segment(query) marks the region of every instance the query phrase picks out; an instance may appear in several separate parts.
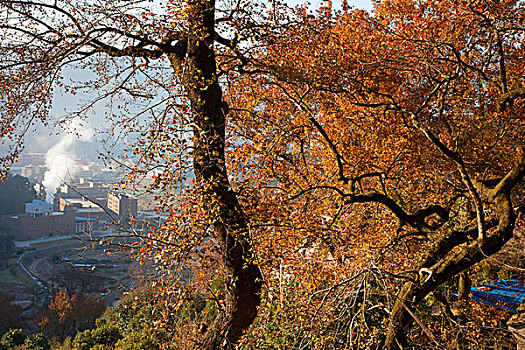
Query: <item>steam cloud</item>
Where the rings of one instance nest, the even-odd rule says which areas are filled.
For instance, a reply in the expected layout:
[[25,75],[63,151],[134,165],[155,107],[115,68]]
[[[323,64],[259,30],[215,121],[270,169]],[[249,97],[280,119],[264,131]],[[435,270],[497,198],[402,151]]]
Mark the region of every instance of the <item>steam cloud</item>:
[[73,177],[80,169],[74,158],[73,146],[77,138],[83,141],[91,141],[94,132],[89,128],[71,124],[66,127],[64,136],[60,140],[60,141],[50,148],[46,154],[45,158],[47,170],[44,175],[42,183],[46,190],[46,202],[52,202],[54,196],[57,188],[64,182],[71,182]]

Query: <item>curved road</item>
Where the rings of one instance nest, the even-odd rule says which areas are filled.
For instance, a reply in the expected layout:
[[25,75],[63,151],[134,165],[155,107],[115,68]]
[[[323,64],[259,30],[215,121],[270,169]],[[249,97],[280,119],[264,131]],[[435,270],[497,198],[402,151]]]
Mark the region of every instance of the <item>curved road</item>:
[[49,254],[71,248],[79,248],[86,244],[86,242],[80,241],[75,241],[73,242],[69,241],[62,244],[57,244],[50,247],[46,247],[38,248],[34,250],[26,251],[19,256],[17,260],[18,263],[25,272],[43,292],[47,291],[46,280],[40,279],[31,272],[29,266],[41,255]]

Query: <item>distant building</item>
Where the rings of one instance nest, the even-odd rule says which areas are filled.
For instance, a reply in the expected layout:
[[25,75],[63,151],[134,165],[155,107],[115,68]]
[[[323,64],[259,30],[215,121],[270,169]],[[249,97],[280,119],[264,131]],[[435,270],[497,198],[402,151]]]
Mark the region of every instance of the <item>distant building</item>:
[[119,223],[127,228],[131,219],[137,217],[138,204],[138,200],[134,197],[120,191],[113,191],[108,194],[108,200],[107,205],[108,209],[117,215],[119,219]]
[[75,233],[78,234],[91,234],[94,230],[98,228],[98,220],[91,218],[80,217],[76,216],[75,219]]
[[10,174],[15,175],[20,175],[21,177],[22,171],[23,168],[18,166],[11,166],[10,169]]
[[102,169],[96,173],[93,177],[92,179],[97,181],[106,182],[115,182],[121,175],[118,171],[106,169]]
[[54,210],[64,210],[66,203],[61,200],[64,199],[70,199],[93,200],[98,204],[105,205],[105,200],[107,197],[111,185],[106,183],[99,182],[87,181],[84,179],[80,179],[79,183],[63,184],[54,195]]
[[85,208],[106,208],[107,198],[105,197],[100,198],[90,197],[84,197],[82,198],[59,198],[59,210],[64,211],[66,207]]
[[64,184],[60,187],[60,191],[63,196],[61,198],[68,198],[91,197],[107,197],[111,184],[100,182],[89,181],[83,178],[81,178],[78,182],[70,184]]
[[137,217],[139,221],[143,228],[147,228],[158,227],[162,226],[165,222],[169,220],[171,214],[166,212],[161,212],[150,210],[143,210],[138,212]]
[[18,167],[25,167],[30,165],[35,166],[45,166],[45,154],[36,154],[32,153],[34,154],[27,154],[19,155],[17,160],[13,165],[13,166]]
[[33,202],[25,204],[25,214],[28,214],[34,217],[39,216],[47,216],[52,214],[53,212],[53,204],[46,202],[45,202],[38,200],[33,200]]
[[91,230],[104,230],[111,226],[116,222],[118,222],[118,218],[116,214],[115,214],[109,210],[105,210],[101,208],[77,208],[75,212],[77,219],[82,218],[91,220],[90,224]]
[[5,215],[0,217],[0,222],[10,228],[10,231],[16,241],[23,241],[49,237],[52,236],[76,233],[75,214],[75,210],[70,210],[63,212],[48,212],[42,213],[39,211],[44,209],[45,205],[39,206],[30,206],[30,211],[35,212],[15,215]]
[[20,174],[25,177],[33,179],[42,179],[47,169],[45,166],[37,165],[27,165],[29,166],[22,167],[21,170]]
[[19,241],[31,240],[50,237],[58,235],[89,234],[96,230],[106,226],[116,219],[116,214],[114,218],[109,215],[101,208],[77,208],[73,206],[66,206],[62,212],[54,212],[52,204],[38,200],[34,200],[33,202],[25,204],[25,214],[5,215],[0,217],[0,223],[10,228],[10,232],[14,235],[14,240]]

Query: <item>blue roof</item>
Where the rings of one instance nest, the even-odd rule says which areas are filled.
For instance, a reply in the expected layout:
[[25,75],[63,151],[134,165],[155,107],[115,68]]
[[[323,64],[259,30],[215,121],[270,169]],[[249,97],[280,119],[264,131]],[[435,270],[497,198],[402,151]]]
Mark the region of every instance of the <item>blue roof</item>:
[[31,206],[50,205],[53,205],[50,203],[38,200],[33,200],[32,202],[26,203],[26,205]]
[[94,221],[94,219],[81,217],[75,217],[75,221],[77,222],[81,222]]
[[524,302],[525,296],[525,283],[516,279],[507,279],[471,288],[471,293],[472,299],[495,307],[508,310],[512,312],[516,312],[516,309]]

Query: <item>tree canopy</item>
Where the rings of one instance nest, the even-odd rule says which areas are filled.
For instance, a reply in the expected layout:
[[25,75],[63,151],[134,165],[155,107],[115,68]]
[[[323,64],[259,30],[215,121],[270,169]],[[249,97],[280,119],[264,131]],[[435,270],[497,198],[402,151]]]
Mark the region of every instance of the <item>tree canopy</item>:
[[[244,1],[219,3],[212,0],[169,1],[161,8],[148,2],[55,1],[1,0],[3,40],[0,44],[0,90],[3,106],[0,126],[12,150],[3,163],[5,167],[21,151],[20,137],[37,118],[48,124],[52,90],[59,86],[72,93],[92,88],[99,96],[66,118],[86,118],[96,102],[106,103],[111,135],[133,135],[134,142],[120,160],[130,173],[121,186],[135,186],[143,177],[154,176],[151,191],[161,189],[157,208],[171,212],[170,219],[136,247],[137,258],[154,258],[160,271],[158,282],[170,296],[168,305],[177,311],[195,288],[205,291],[217,310],[214,318],[196,318],[198,325],[186,334],[200,350],[234,347],[260,348],[267,338],[288,348],[406,348],[408,343],[437,348],[448,342],[447,327],[435,323],[431,310],[423,308],[431,295],[450,307],[440,291],[479,271],[478,263],[499,252],[523,227],[525,162],[523,122],[525,9],[523,2],[498,0],[377,1],[372,12],[350,9],[345,1],[337,12],[328,1],[315,13],[304,8],[290,9],[281,4]],[[93,70],[93,79],[65,85],[60,72],[71,65]],[[186,284],[177,283],[176,268],[189,268],[195,272]],[[465,325],[450,314],[445,315],[460,328]],[[220,280],[222,289],[211,287]]]
[[100,296],[85,294],[81,292],[76,293],[72,296],[68,296],[65,290],[60,290],[53,298],[47,308],[37,314],[38,326],[44,331],[63,340],[66,336],[73,336],[79,331],[92,328],[94,326],[96,318],[103,314],[105,307],[105,302]]
[[27,178],[18,175],[14,175],[4,182],[0,183],[0,215],[16,214],[25,213],[25,203],[31,202],[37,198],[36,192]]

